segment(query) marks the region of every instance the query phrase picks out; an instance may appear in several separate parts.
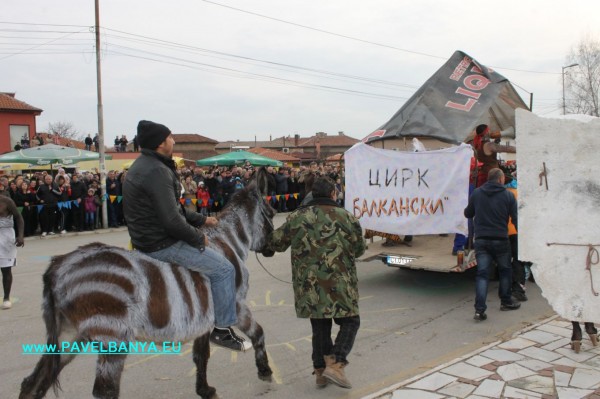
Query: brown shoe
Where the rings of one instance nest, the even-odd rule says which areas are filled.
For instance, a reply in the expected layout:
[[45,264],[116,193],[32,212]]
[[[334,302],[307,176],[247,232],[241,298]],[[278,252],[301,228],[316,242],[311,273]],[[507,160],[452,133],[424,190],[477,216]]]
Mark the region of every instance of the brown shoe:
[[345,375],[344,368],[347,365],[341,362],[336,362],[335,355],[329,355],[325,357],[326,367],[323,373],[323,377],[339,386],[343,388],[352,388],[351,384],[348,380]]
[[318,388],[322,388],[328,385],[328,381],[323,375],[325,368],[316,368],[318,369],[314,369],[313,373],[316,377],[316,385]]

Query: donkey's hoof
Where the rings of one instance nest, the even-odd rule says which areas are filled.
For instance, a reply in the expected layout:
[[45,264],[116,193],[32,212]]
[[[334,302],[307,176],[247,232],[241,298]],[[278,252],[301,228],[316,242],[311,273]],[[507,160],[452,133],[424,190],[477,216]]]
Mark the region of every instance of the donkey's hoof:
[[274,381],[273,380],[271,371],[267,372],[269,373],[263,373],[259,372],[258,374],[258,378],[263,381],[270,382]]
[[197,390],[197,393],[201,398],[206,399],[218,399],[219,397],[217,393],[216,394],[216,389],[213,387],[208,386],[208,387],[203,388]]

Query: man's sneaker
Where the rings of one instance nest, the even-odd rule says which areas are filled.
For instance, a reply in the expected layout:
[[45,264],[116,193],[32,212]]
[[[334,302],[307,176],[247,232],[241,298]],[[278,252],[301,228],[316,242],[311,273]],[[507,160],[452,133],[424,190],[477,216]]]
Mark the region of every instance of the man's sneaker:
[[46,237],[47,233],[46,232],[42,232],[41,237]]
[[517,302],[512,302],[514,303],[502,304],[501,305],[500,310],[503,311],[505,311],[516,310],[520,308],[521,304]]
[[231,350],[244,352],[252,348],[252,344],[251,343],[236,335],[232,328],[228,327],[229,328],[214,328],[210,336],[210,342],[216,345],[224,347]]
[[62,235],[66,234],[68,232],[65,230],[63,230],[59,233]]
[[51,235],[55,235],[56,233],[52,231],[47,234]]
[[474,316],[474,320],[481,321],[483,321],[487,319],[487,314],[486,316],[485,312],[476,312]]
[[513,291],[512,296],[520,302],[524,302],[528,300],[528,299],[525,293],[521,292],[514,292]]
[[10,300],[4,300],[2,305],[2,309],[10,309],[12,306],[12,304]]

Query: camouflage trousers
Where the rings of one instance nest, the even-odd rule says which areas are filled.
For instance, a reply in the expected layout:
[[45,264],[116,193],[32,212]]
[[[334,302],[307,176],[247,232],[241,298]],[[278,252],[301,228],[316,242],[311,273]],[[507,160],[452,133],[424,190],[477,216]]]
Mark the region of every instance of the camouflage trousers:
[[[336,362],[348,363],[346,359],[352,349],[360,324],[360,316],[351,316],[353,317],[319,319],[311,318],[312,334],[312,346],[313,350],[312,355],[313,365],[315,369],[320,368],[325,368],[324,356],[332,354],[336,356]],[[335,345],[333,342],[331,336],[332,323],[334,322],[341,327],[335,339]]]

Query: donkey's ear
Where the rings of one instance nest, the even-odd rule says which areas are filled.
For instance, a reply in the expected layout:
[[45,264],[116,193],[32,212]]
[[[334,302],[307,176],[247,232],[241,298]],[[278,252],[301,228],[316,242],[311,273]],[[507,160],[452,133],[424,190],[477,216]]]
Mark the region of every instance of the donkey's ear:
[[265,168],[263,167],[259,167],[255,172],[255,183],[259,192],[264,196],[268,196],[268,183],[267,172]]

